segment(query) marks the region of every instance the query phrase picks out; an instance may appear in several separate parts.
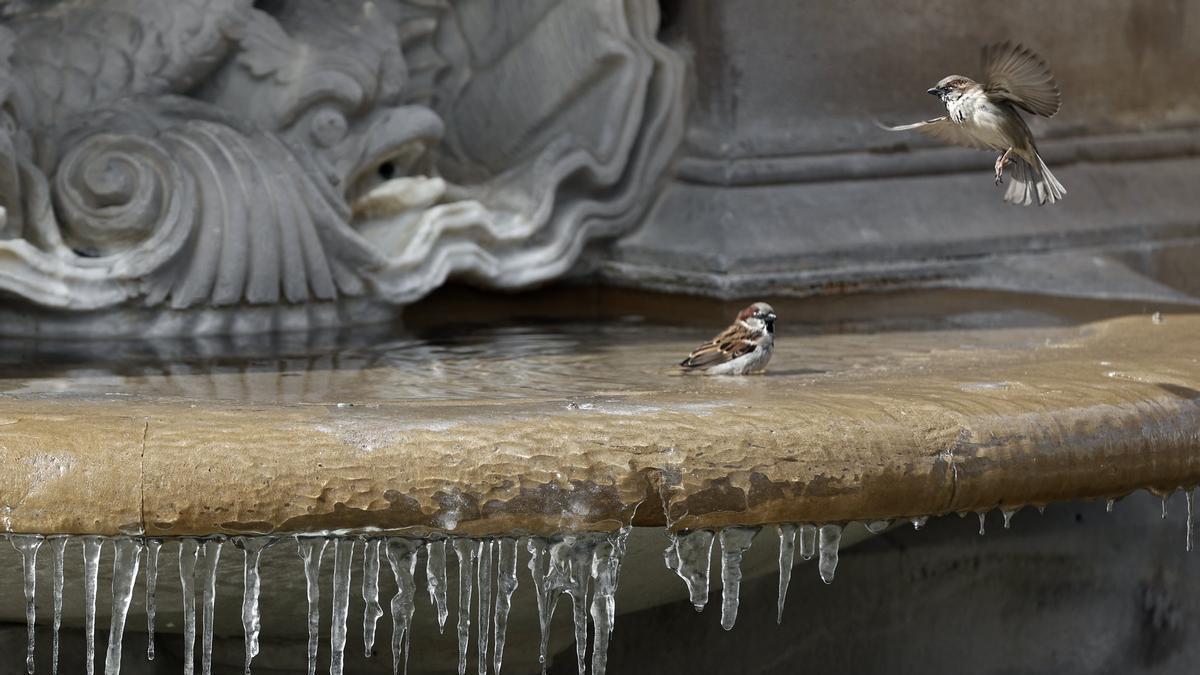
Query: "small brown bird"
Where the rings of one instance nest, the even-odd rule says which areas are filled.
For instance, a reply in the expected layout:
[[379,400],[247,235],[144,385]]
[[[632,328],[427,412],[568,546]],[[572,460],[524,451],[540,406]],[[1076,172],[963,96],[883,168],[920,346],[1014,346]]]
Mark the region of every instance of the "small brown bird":
[[954,74],[946,77],[926,92],[940,98],[946,106],[948,115],[917,123],[884,128],[895,131],[914,129],[947,143],[981,149],[992,149],[1002,152],[995,162],[995,182],[1001,184],[1006,164],[1013,164],[1005,201],[1020,205],[1053,203],[1063,198],[1067,191],[1053,175],[1039,155],[1031,132],[1017,109],[1051,118],[1061,106],[1060,91],[1052,73],[1044,61],[1027,48],[1015,43],[1006,42],[983,48],[984,84]]
[[741,311],[731,326],[710,341],[699,347],[679,364],[687,371],[699,371],[712,375],[739,375],[757,372],[765,369],[772,355],[776,315],[771,306],[764,302],[756,302]]

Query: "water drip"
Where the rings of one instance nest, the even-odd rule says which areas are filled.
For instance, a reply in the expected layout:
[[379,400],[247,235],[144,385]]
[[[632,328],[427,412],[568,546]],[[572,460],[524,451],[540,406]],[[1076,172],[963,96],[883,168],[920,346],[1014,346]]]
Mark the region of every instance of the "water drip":
[[365,541],[363,571],[362,594],[364,605],[363,630],[364,648],[364,655],[369,659],[372,655],[378,621],[383,614],[379,599],[380,539],[369,539]]
[[721,625],[727,631],[732,629],[735,624],[739,606],[740,586],[742,576],[740,565],[744,554],[751,546],[754,537],[760,528],[731,527],[722,529],[719,536],[722,554],[722,594]]
[[140,540],[125,537],[116,539],[114,543],[113,575],[112,584],[112,608],[105,669],[105,675],[120,675],[123,633],[134,590],[143,545]]
[[821,526],[819,533],[819,561],[818,566],[821,579],[827,584],[832,583],[837,568],[840,542],[842,534],[842,526],[835,524],[827,524]]
[[711,558],[711,552],[715,534],[707,529],[683,533],[668,533],[669,544],[664,553],[666,565],[680,577],[688,588],[690,600],[697,611],[703,610],[708,597]]
[[779,575],[777,603],[777,623],[781,624],[788,587],[790,583],[791,571],[794,564],[795,541],[797,526],[793,524],[779,524],[777,528],[779,539]]

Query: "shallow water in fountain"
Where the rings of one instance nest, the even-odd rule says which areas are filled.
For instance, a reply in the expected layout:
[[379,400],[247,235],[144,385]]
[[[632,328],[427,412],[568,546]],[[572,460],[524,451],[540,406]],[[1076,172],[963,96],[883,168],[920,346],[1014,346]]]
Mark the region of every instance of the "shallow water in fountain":
[[[727,320],[692,326],[666,325],[639,318],[608,323],[548,323],[494,328],[458,328],[444,335],[417,337],[399,334],[386,327],[362,327],[355,338],[296,345],[249,336],[211,347],[211,352],[190,342],[187,348],[161,343],[96,344],[79,347],[84,353],[66,363],[42,363],[35,352],[57,345],[32,345],[35,356],[19,364],[0,365],[0,396],[128,399],[241,401],[261,403],[319,403],[347,405],[410,400],[565,399],[583,407],[604,405],[592,399],[610,394],[638,392],[651,376],[654,388],[701,395],[754,397],[780,386],[810,386],[832,378],[866,382],[883,371],[927,361],[946,350],[1022,350],[1068,340],[1077,335],[1077,328],[1052,328],[981,331],[950,330],[872,334],[817,335],[780,318],[777,349],[765,378],[703,378],[682,376],[675,363],[727,325]],[[1014,383],[968,383],[964,386],[1020,386]],[[630,409],[612,408],[614,414],[629,414]]]

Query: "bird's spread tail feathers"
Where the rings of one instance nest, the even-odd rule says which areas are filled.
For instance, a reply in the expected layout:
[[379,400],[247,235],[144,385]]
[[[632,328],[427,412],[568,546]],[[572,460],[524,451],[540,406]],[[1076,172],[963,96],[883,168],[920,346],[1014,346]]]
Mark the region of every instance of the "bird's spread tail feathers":
[[1021,157],[1015,157],[1008,173],[1010,182],[1004,200],[1015,205],[1052,204],[1062,199],[1067,191],[1054,176],[1040,156],[1035,154],[1039,167],[1036,169]]

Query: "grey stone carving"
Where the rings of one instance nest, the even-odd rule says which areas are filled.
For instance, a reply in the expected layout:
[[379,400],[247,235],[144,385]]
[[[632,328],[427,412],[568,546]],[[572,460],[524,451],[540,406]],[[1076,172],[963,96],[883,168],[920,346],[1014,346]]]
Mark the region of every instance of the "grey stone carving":
[[[654,40],[659,8],[651,0],[540,0],[533,2],[418,0],[281,0],[91,1],[9,2],[0,31],[0,290],[11,296],[5,332],[101,331],[95,316],[174,316],[151,325],[158,331],[197,332],[279,326],[276,308],[301,308],[301,324],[337,315],[348,297],[399,305],[414,300],[453,276],[497,287],[521,287],[557,276],[573,264],[586,242],[627,231],[645,206],[682,135],[683,61]],[[178,316],[230,307],[246,319],[193,321]],[[87,328],[64,318],[88,316]]]

